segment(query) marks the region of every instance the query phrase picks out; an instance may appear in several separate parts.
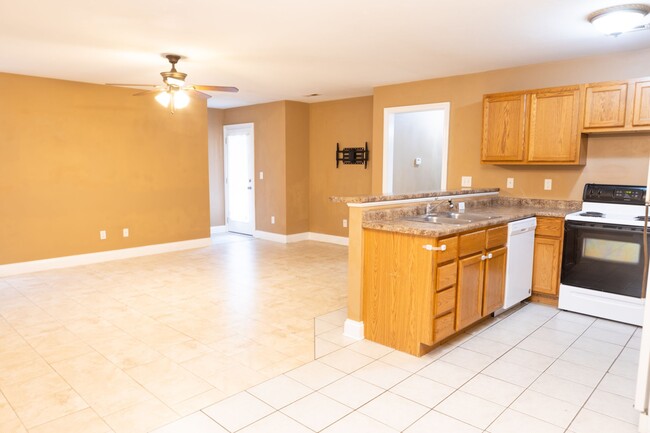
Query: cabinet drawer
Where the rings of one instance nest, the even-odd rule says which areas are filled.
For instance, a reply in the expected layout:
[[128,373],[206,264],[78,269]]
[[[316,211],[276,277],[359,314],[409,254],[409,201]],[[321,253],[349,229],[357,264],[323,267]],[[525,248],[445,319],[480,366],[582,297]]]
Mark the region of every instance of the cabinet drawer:
[[458,251],[458,236],[452,236],[454,237],[445,238],[438,240],[438,247],[445,245],[447,250],[437,252],[437,263],[443,263],[455,259],[457,255]]
[[459,257],[465,256],[483,251],[485,246],[486,232],[484,229],[479,231],[466,234],[460,236],[459,243]]
[[561,218],[549,217],[537,217],[537,225],[535,233],[536,236],[546,236],[559,238],[563,237],[563,224],[564,220]]
[[438,267],[437,274],[437,280],[436,290],[440,291],[449,287],[456,284],[457,278],[457,262],[452,263]]
[[435,310],[435,314],[436,316],[440,314],[451,310],[455,308],[456,302],[456,287],[454,286],[450,288],[440,292],[436,293]]
[[499,227],[491,228],[486,230],[486,249],[492,249],[506,244],[507,242],[508,229],[507,226],[501,226]]
[[434,324],[434,340],[439,341],[453,334],[455,330],[454,328],[455,318],[454,312],[451,312],[443,316],[435,319]]

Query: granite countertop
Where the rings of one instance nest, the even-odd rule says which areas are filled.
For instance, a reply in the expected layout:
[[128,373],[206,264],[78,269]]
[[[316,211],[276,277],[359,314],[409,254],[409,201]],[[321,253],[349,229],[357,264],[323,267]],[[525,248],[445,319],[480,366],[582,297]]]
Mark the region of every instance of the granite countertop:
[[443,196],[447,196],[471,194],[497,192],[499,192],[500,188],[482,188],[480,189],[468,189],[445,191],[427,192],[411,193],[388,195],[375,195],[353,196],[348,197],[334,196],[330,197],[330,201],[334,203],[366,203],[387,201],[426,198],[433,198]]
[[371,213],[364,220],[362,227],[366,229],[371,229],[423,236],[437,237],[475,230],[490,226],[505,224],[509,222],[534,216],[557,217],[563,218],[568,214],[580,209],[581,202],[577,201],[543,200],[536,200],[500,197],[486,200],[478,200],[474,202],[468,202],[465,212],[493,216],[494,218],[461,225],[440,224],[434,223],[411,221],[404,218],[424,214],[425,206],[403,208],[390,211],[379,211]]

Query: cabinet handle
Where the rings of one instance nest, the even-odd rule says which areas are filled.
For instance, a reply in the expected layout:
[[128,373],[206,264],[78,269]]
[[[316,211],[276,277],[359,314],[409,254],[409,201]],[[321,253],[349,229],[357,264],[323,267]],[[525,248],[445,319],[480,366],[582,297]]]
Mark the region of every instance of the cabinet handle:
[[488,259],[489,259],[493,258],[493,254],[492,253],[488,253],[487,258]]
[[486,255],[482,255],[481,258],[482,261],[485,261],[488,257]]
[[428,251],[446,251],[447,247],[445,244],[444,244],[439,247],[435,247],[429,244],[425,244],[427,245],[423,245],[422,248]]

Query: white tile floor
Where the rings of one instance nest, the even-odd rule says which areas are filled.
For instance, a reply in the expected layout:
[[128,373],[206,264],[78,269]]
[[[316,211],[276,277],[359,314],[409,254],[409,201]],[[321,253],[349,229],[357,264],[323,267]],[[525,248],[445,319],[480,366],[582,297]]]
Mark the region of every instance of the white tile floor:
[[636,432],[637,413],[632,409],[641,329],[532,304],[480,324],[420,359],[368,341],[356,341],[343,336],[345,292],[345,248],[308,242],[288,246],[223,235],[212,248],[0,279],[0,433],[110,433],[114,432],[197,433],[313,432],[338,433],[473,433],[619,433]]
[[[368,341],[354,342],[335,334],[342,332],[343,310],[316,319],[316,351],[322,356],[305,365],[211,406],[203,411],[228,432],[296,432],[449,433],[632,433],[637,431],[638,413],[632,408],[640,335],[640,328],[566,312],[538,304],[528,304],[508,315],[491,319],[421,358],[417,358]],[[168,425],[162,432],[181,432]]]

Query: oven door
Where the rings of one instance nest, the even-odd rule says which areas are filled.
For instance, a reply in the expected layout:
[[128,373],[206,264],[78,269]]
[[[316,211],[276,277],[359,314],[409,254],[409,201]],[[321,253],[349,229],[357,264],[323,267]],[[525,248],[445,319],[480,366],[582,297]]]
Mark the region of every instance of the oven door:
[[643,227],[613,225],[587,222],[566,221],[561,278],[562,284],[632,297],[641,298],[642,294],[642,283],[644,263],[643,250]]

